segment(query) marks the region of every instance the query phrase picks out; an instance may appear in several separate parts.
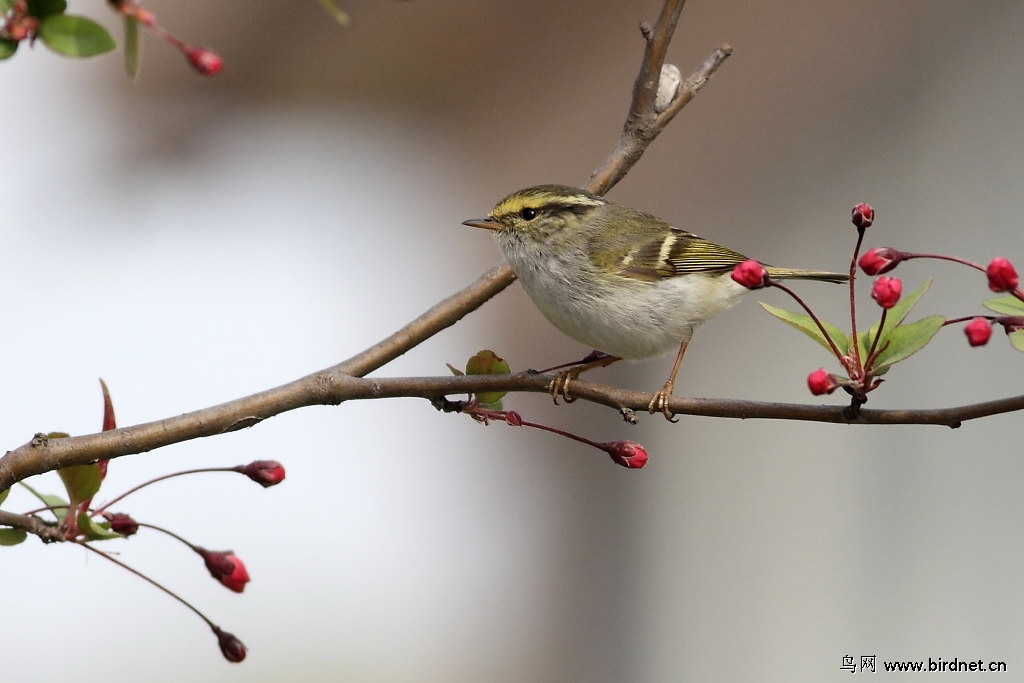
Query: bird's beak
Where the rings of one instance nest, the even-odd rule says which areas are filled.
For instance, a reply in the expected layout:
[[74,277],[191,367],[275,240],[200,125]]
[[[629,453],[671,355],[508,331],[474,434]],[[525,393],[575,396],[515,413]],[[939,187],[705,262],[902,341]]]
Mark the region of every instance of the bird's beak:
[[499,230],[502,228],[501,224],[490,218],[486,218],[482,219],[472,219],[464,221],[463,224],[467,226],[491,230]]

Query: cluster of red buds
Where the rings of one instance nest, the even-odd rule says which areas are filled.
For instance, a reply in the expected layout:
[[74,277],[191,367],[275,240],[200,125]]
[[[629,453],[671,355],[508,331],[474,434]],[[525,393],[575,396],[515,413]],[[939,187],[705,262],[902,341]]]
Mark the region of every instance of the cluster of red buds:
[[[858,258],[865,232],[874,222],[875,210],[864,202],[853,207],[851,219],[859,234],[851,262],[849,282],[852,332],[848,338],[837,338],[817,317],[794,292],[771,279],[766,269],[757,261],[749,260],[737,265],[731,279],[750,289],[773,286],[788,292],[804,309],[807,314],[787,314],[786,321],[793,322],[799,316],[800,326],[836,356],[846,374],[830,373],[821,367],[807,377],[808,388],[815,395],[829,394],[841,387],[853,396],[855,405],[865,402],[865,394],[880,386],[880,377],[892,363],[902,360],[930,341],[932,335],[942,326],[965,322],[964,332],[971,347],[988,343],[994,325],[1001,325],[1008,334],[1024,330],[1024,315],[1013,314],[1024,309],[1020,304],[1002,304],[1010,311],[1004,315],[972,316],[947,320],[935,315],[918,322],[915,338],[910,344],[893,334],[925,288],[910,295],[911,299],[896,310],[903,297],[903,283],[899,278],[886,275],[903,262],[911,259],[930,258],[955,262],[985,273],[989,290],[998,293],[1006,293],[1020,302],[1024,301],[1017,271],[1009,260],[998,256],[984,266],[957,257],[906,252],[888,247],[871,248]],[[876,277],[870,290],[870,296],[882,310],[881,319],[866,340],[857,333],[854,282],[858,265],[863,274]],[[998,307],[987,302],[986,306],[999,311]],[[890,346],[902,343],[903,347]]]
[[[56,496],[39,496],[48,506],[24,513],[31,516],[47,509],[57,516],[60,535],[63,540],[76,543],[140,577],[188,607],[212,628],[224,657],[233,662],[241,662],[246,656],[245,647],[237,637],[220,629],[201,612],[173,591],[128,565],[113,554],[97,548],[95,542],[135,536],[143,528],[163,533],[182,543],[200,556],[211,576],[223,586],[236,593],[242,593],[251,579],[244,563],[233,551],[209,550],[192,543],[168,529],[138,521],[126,512],[109,512],[110,507],[143,488],[172,478],[200,473],[223,472],[241,474],[264,488],[275,486],[285,480],[286,472],[282,464],[273,460],[257,460],[244,465],[195,469],[165,474],[133,487],[100,506],[93,506],[92,501],[104,481],[109,461],[103,460],[89,464],[63,468],[58,471],[68,493],[69,503],[55,506]],[[102,431],[116,430],[116,420],[110,394],[105,383],[100,379],[103,401]],[[57,438],[68,435],[53,433],[46,438]]]

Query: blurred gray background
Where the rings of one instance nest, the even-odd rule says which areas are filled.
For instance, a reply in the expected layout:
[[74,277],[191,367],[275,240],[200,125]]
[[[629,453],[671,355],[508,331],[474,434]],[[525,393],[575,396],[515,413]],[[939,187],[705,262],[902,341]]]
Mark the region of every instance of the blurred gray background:
[[[968,423],[962,428],[874,427],[650,417],[630,428],[613,411],[580,403],[555,408],[545,396],[512,396],[505,403],[532,418],[596,438],[641,440],[653,455],[644,471],[623,471],[596,451],[543,434],[438,414],[423,400],[392,400],[301,410],[248,430],[112,462],[105,497],[169,470],[273,458],[287,465],[288,481],[269,491],[226,474],[167,481],[115,506],[213,549],[232,549],[246,561],[253,580],[241,597],[215,584],[194,554],[149,532],[105,548],[183,594],[250,647],[245,664],[227,665],[203,623],[151,587],[80,549],[28,543],[2,551],[4,678],[13,681],[754,681],[839,680],[842,658],[999,660],[1023,670],[1024,588],[1019,414]],[[14,448],[39,431],[93,432],[101,426],[99,376],[108,381],[121,425],[157,419],[261,390],[342,360],[395,329],[499,260],[488,236],[459,225],[514,189],[541,182],[583,184],[618,136],[642,48],[637,23],[656,18],[658,2],[508,3],[342,1],[352,26],[336,27],[314,1],[154,2],[149,6],[172,32],[222,52],[226,69],[213,80],[194,75],[177,52],[146,38],[141,76],[131,83],[117,54],[71,62],[36,46],[3,63],[0,309],[7,327],[0,339],[3,448]],[[776,2],[692,0],[669,56],[687,75],[717,44],[731,43],[736,53],[610,196],[774,264],[843,269],[853,245],[849,207],[867,200],[878,210],[868,245],[1021,261],[1024,4],[950,1]],[[685,395],[807,402],[806,374],[830,360],[816,345],[759,310],[753,297],[698,332],[677,389]],[[947,329],[922,353],[894,370],[870,404],[876,407],[944,407],[1020,393],[1024,360],[997,333],[988,347],[970,350],[960,329]],[[515,285],[472,316],[384,369],[380,375],[441,375],[480,348],[494,348],[516,368],[545,367],[586,351],[548,326]],[[988,294],[982,278],[962,268],[922,260],[896,271],[908,287],[937,278],[919,312],[974,315]],[[672,361],[667,358],[595,372],[594,379],[650,390],[660,387]],[[840,289],[812,284],[800,288],[818,311],[840,324],[848,306]],[[118,25],[100,3],[72,3],[72,10]],[[4,507],[28,510],[32,499],[16,490]],[[62,490],[55,475],[32,482],[42,491]]]

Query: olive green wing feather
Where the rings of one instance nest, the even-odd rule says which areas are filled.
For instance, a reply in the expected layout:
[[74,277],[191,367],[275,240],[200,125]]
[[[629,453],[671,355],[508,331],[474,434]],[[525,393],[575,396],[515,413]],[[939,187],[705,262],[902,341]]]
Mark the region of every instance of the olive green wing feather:
[[621,249],[616,264],[607,264],[626,277],[651,280],[698,273],[721,274],[731,271],[736,265],[746,260],[744,255],[680,229],[672,228],[651,238],[636,241],[628,248]]
[[[600,234],[605,238],[593,241],[591,257],[595,265],[604,270],[639,280],[655,280],[691,274],[723,275],[748,258],[740,253],[681,229],[673,227],[654,217],[646,215],[647,221],[633,222],[634,232],[624,234],[619,231],[605,231]],[[778,279],[805,279],[842,282],[848,279],[848,275],[823,271],[780,268],[763,264],[771,277]]]

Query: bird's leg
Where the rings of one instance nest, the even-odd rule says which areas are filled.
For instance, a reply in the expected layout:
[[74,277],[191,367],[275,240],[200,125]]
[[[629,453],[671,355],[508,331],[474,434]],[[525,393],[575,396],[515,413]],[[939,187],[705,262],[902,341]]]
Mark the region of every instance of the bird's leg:
[[678,421],[668,407],[669,401],[673,393],[675,381],[683,359],[688,343],[687,341],[683,341],[680,346],[677,356],[670,375],[668,379],[663,386],[654,396],[648,406],[649,412],[653,414],[659,409],[668,421],[673,422]]
[[593,350],[582,359],[560,364],[552,367],[537,371],[539,374],[545,374],[575,366],[589,364],[599,360],[610,358],[610,355],[597,350]]
[[551,396],[557,405],[557,398],[561,395],[568,404],[576,399],[569,393],[569,384],[583,372],[595,368],[608,366],[621,359],[618,357],[609,355],[595,350],[579,362],[564,364],[550,369],[545,372],[569,366],[574,366],[559,372],[550,384],[549,388]]

